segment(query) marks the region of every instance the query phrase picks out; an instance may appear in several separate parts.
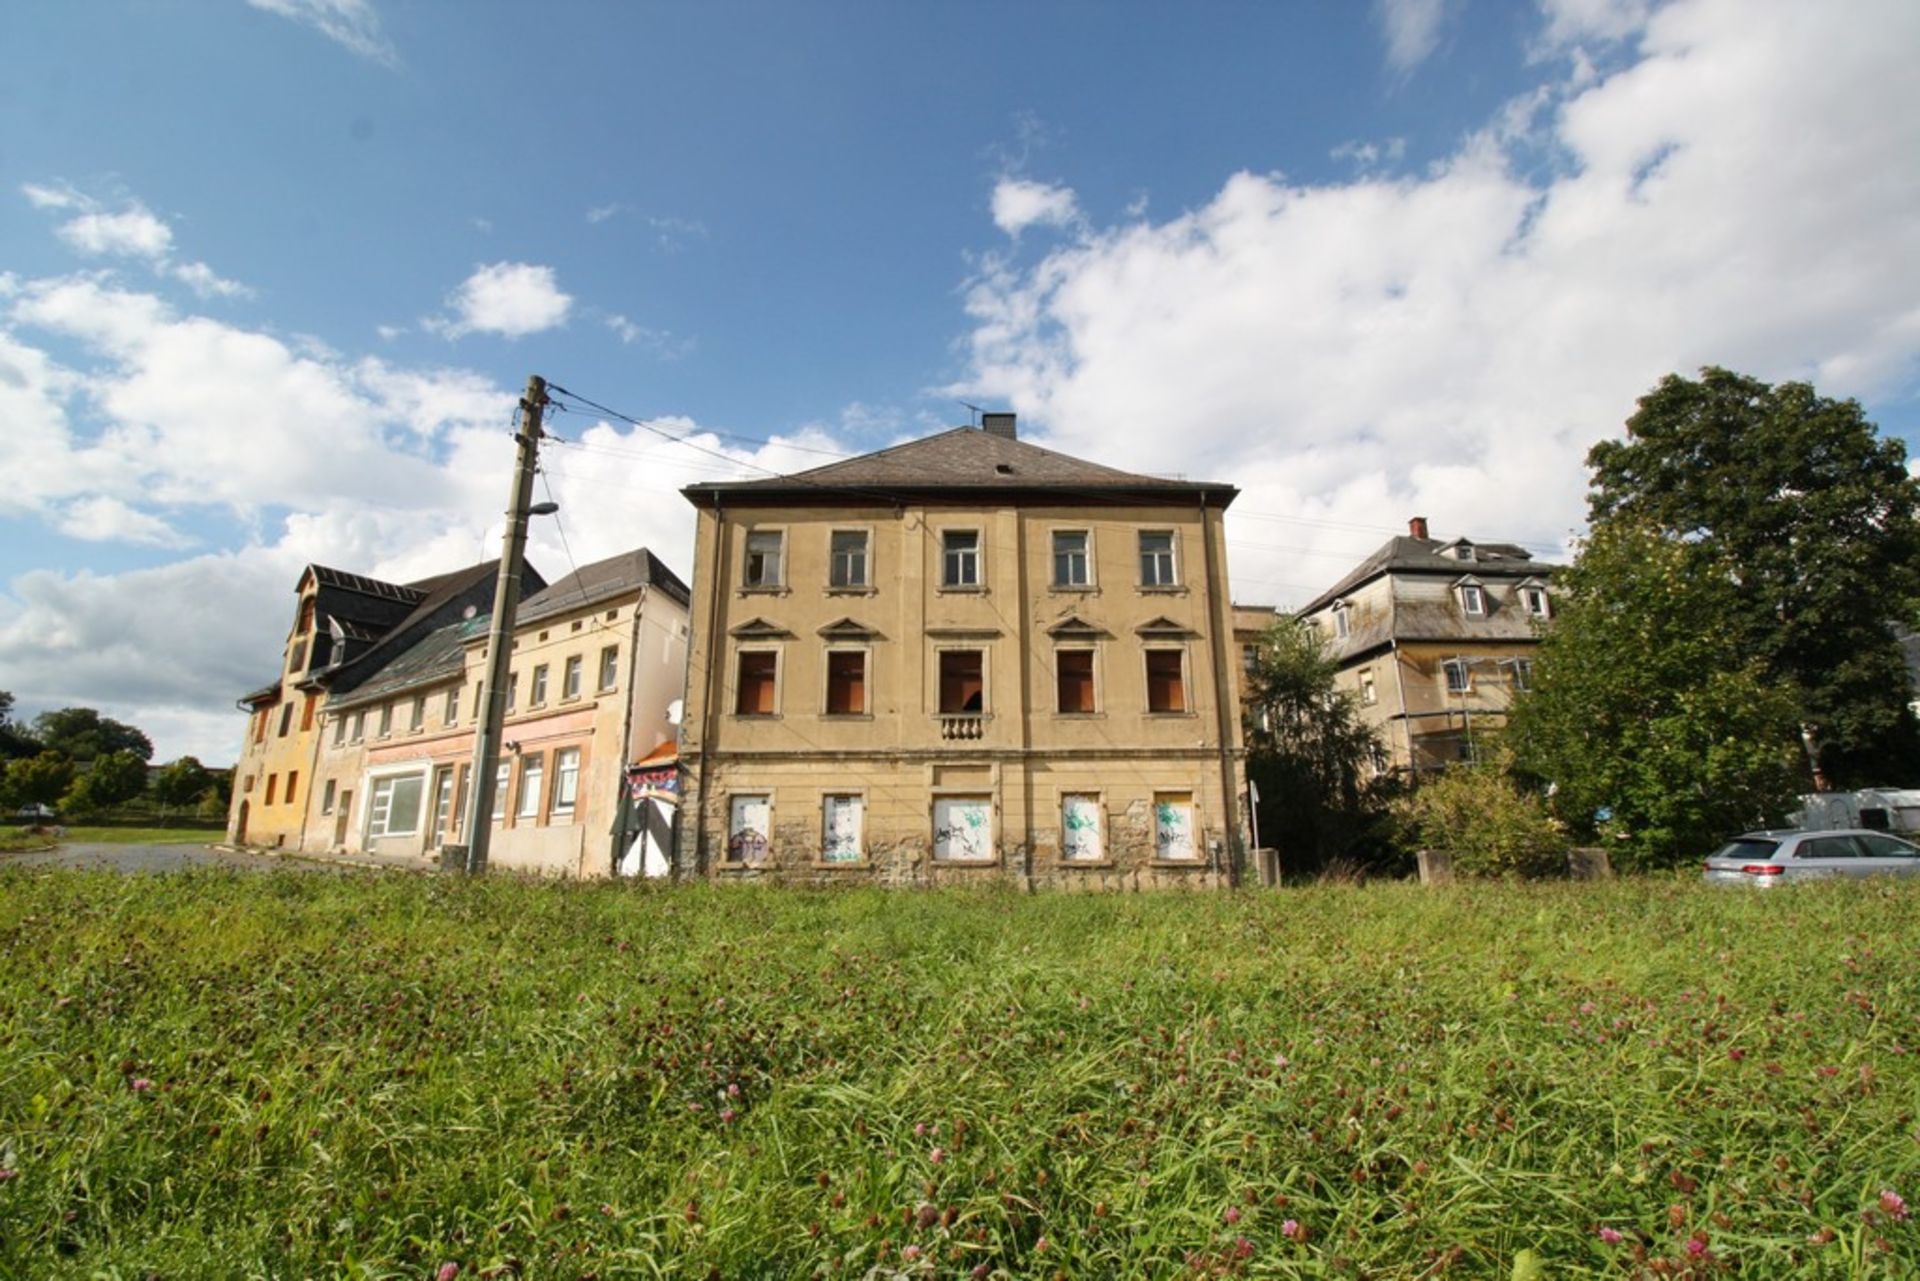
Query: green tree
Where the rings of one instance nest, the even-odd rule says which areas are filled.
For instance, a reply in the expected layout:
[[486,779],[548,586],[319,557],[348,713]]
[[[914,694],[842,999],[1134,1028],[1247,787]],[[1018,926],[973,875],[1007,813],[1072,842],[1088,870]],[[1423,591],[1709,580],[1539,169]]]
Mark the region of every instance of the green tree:
[[1377,863],[1387,848],[1385,829],[1387,780],[1375,777],[1371,760],[1378,748],[1374,733],[1361,722],[1352,695],[1336,688],[1337,660],[1329,654],[1317,627],[1283,615],[1263,634],[1249,679],[1245,710],[1248,751],[1247,771],[1260,795],[1259,817],[1262,843],[1279,849],[1289,871],[1324,868],[1337,860]]
[[94,708],[71,707],[41,714],[34,722],[34,734],[47,749],[62,752],[76,761],[86,761],[115,752],[130,752],[143,762],[151,760],[154,750],[150,739],[138,729],[106,717]]
[[51,807],[57,804],[72,783],[75,775],[75,766],[71,759],[58,752],[46,751],[34,757],[15,760],[9,763],[5,777],[6,789],[5,804],[14,807],[41,805]]
[[141,795],[147,786],[146,767],[142,759],[130,751],[115,751],[96,757],[84,772],[79,773],[65,794],[62,806],[73,813],[99,813],[111,810]]
[[14,697],[9,691],[0,690],[0,764],[6,760],[37,755],[43,748],[13,719]]
[[1770,679],[1761,660],[1746,654],[1728,616],[1739,608],[1740,586],[1726,574],[1699,573],[1693,549],[1684,541],[1622,516],[1598,523],[1571,566],[1557,577],[1555,620],[1536,654],[1531,691],[1515,702],[1504,737],[1521,779],[1552,786],[1551,808],[1580,839],[1603,837],[1617,866],[1657,867],[1702,854],[1730,833],[1760,824],[1781,811],[1798,784],[1795,692]]
[[1857,402],[1820,397],[1808,383],[1769,384],[1718,368],[1706,368],[1697,381],[1670,375],[1640,401],[1624,440],[1603,442],[1591,451],[1590,525],[1597,531],[1615,522],[1632,521],[1679,545],[1688,573],[1726,583],[1731,590],[1718,624],[1727,631],[1735,667],[1755,663],[1762,678],[1788,690],[1816,747],[1818,764],[1831,787],[1914,781],[1920,766],[1920,726],[1908,708],[1908,679],[1893,627],[1912,623],[1920,596],[1920,486],[1907,472],[1905,448],[1899,441],[1881,439]]
[[179,758],[161,769],[154,778],[152,786],[156,799],[161,807],[161,817],[164,822],[168,808],[182,808],[194,805],[214,786],[214,775],[193,756],[188,755]]
[[1569,841],[1563,828],[1552,819],[1538,796],[1519,789],[1503,761],[1480,765],[1454,765],[1395,803],[1394,810],[1412,839],[1421,847],[1450,852],[1456,872],[1468,876],[1546,876],[1565,872]]

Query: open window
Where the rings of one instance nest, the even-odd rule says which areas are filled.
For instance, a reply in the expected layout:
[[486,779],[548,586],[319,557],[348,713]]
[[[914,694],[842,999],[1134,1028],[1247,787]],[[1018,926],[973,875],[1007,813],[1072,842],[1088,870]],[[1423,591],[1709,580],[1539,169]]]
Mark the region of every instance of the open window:
[[827,715],[857,716],[867,714],[867,652],[862,649],[835,649],[827,651],[827,681],[825,709]]
[[738,652],[736,714],[743,716],[769,716],[775,714],[777,707],[778,652],[771,650],[742,650]]
[[1097,711],[1094,669],[1094,651],[1090,649],[1060,649],[1055,651],[1057,700],[1056,709],[1059,714],[1091,714]]
[[783,583],[783,532],[778,530],[754,530],[747,533],[742,582],[746,587],[763,589],[780,587]]
[[1147,712],[1164,714],[1184,713],[1189,710],[1184,669],[1184,650],[1176,648],[1156,648],[1145,651],[1147,687]]
[[939,651],[939,709],[942,714],[954,715],[967,714],[978,715],[984,713],[984,652],[977,649],[950,649]]

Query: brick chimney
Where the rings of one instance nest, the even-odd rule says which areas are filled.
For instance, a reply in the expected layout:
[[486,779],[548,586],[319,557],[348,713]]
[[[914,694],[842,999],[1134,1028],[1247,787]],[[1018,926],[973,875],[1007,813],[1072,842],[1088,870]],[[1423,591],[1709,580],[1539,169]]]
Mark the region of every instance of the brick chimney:
[[1017,440],[1016,414],[1012,412],[984,412],[981,421],[981,430],[1009,440]]
[[1429,538],[1427,517],[1422,516],[1411,517],[1408,523],[1409,532],[1412,537],[1419,539],[1425,539]]

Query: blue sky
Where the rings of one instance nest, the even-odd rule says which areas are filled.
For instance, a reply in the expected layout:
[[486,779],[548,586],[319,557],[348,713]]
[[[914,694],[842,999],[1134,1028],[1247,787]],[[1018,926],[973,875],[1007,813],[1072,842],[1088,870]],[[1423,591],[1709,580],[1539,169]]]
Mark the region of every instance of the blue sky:
[[311,560],[404,579],[492,555],[504,493],[511,396],[533,371],[699,444],[565,414],[547,464],[568,546],[543,531],[532,552],[545,571],[645,542],[686,570],[691,513],[673,491],[691,479],[802,467],[965,421],[961,400],[1019,411],[1027,437],[1122,467],[1231,479],[1245,490],[1229,528],[1236,597],[1285,603],[1309,597],[1416,513],[1442,531],[1561,549],[1580,526],[1584,454],[1663,372],[1714,362],[1860,397],[1887,431],[1911,434],[1920,336],[1920,101],[1903,61],[1920,43],[1920,10],[1895,0],[1816,7],[1751,0],[1387,0],[1374,4],[509,5],[342,0],[102,3],[0,11],[0,45],[19,51],[0,114],[0,617],[0,684],[32,711],[88,703],[148,727],[161,751],[229,760],[241,725],[230,700],[272,671],[299,567]]

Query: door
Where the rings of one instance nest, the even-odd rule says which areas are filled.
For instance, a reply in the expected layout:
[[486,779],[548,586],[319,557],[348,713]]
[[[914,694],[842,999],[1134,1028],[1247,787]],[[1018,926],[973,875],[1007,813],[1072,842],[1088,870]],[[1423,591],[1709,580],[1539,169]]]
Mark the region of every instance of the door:
[[239,806],[234,839],[235,843],[243,845],[246,843],[249,817],[250,802],[243,800]]
[[435,804],[433,826],[426,843],[428,849],[432,849],[448,841],[448,826],[453,806],[454,770],[452,765],[443,765],[436,768],[434,778]]
[[341,792],[338,802],[333,843],[336,848],[344,849],[347,842],[348,826],[353,794],[351,790]]

